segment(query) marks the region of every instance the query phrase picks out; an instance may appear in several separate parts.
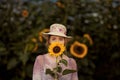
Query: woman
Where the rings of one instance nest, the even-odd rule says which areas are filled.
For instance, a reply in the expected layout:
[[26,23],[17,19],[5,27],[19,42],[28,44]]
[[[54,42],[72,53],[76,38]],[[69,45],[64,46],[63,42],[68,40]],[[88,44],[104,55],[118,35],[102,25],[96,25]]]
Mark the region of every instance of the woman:
[[[54,80],[52,76],[46,74],[46,70],[47,68],[51,68],[51,69],[55,67],[56,65],[56,57],[52,56],[48,53],[43,55],[38,55],[35,61],[33,71],[33,80]],[[48,46],[54,42],[58,42],[64,45],[66,45],[67,42],[70,38],[71,40],[71,37],[66,35],[66,31],[67,31],[64,25],[60,24],[52,24],[50,27],[50,32],[48,33],[43,33],[43,37],[47,40],[47,44]],[[67,69],[67,68],[75,70],[77,70],[77,66],[75,60],[71,58],[70,58],[63,54],[63,59],[67,60],[68,64],[68,66],[61,65],[62,67],[62,69]],[[78,80],[77,73],[78,72],[73,72],[75,73],[71,73],[66,75],[59,76],[59,80]],[[58,59],[61,59],[59,55]]]

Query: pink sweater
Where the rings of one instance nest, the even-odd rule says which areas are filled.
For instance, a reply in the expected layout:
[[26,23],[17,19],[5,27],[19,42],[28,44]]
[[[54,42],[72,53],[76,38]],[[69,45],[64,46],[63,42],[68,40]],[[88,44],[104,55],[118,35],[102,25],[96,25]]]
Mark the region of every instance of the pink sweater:
[[[53,62],[49,59],[48,58],[46,54],[45,55],[41,55],[37,56],[37,57],[34,64],[33,73],[33,80],[53,80],[53,78],[49,75],[47,75],[45,74],[46,68],[51,68],[51,69],[55,67],[55,62]],[[76,70],[77,68],[76,63],[74,59],[70,58],[67,57],[68,65],[67,67],[65,65],[61,64],[63,70],[67,68],[67,69],[72,69]],[[60,76],[59,80],[78,80],[77,72],[73,72],[75,73],[71,73],[63,76]]]

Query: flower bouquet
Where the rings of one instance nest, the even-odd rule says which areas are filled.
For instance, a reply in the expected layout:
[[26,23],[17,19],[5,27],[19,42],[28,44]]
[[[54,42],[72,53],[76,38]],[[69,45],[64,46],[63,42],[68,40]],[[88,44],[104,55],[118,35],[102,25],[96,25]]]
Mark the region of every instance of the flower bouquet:
[[[59,74],[65,75],[71,73],[76,72],[76,70],[68,69],[63,70],[60,64],[62,64],[66,66],[66,68],[68,64],[67,60],[63,59],[63,53],[65,50],[65,46],[64,45],[59,43],[60,42],[54,42],[51,44],[50,45],[48,48],[48,51],[51,56],[55,56],[56,60],[56,66],[52,69],[47,68],[46,70],[46,74],[49,74],[52,78],[53,76],[54,80],[59,80]],[[59,61],[58,58],[58,57],[60,57]]]

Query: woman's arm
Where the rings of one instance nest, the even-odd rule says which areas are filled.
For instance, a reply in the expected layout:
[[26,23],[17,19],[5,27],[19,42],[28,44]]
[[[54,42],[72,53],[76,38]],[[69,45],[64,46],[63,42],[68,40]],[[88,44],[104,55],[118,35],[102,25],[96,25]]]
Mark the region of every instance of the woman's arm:
[[76,61],[73,59],[71,59],[71,65],[73,70],[76,70],[76,72],[72,73],[72,79],[70,80],[78,80],[77,67]]
[[37,57],[34,64],[33,71],[33,75],[32,79],[35,80],[41,80],[41,72],[42,68],[43,60],[41,55],[37,56]]

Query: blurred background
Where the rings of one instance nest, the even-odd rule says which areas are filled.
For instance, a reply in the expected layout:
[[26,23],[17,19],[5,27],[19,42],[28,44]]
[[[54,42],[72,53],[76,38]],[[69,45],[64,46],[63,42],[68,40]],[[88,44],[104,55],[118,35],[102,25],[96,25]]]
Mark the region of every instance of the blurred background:
[[0,80],[32,80],[32,72],[35,59],[37,55],[41,55],[46,53],[47,51],[46,47],[45,46],[45,41],[40,33],[44,32],[48,32],[49,30],[49,26],[54,23],[59,23],[63,24],[67,27],[68,31],[68,35],[74,36],[72,40],[68,42],[66,54],[70,57],[74,58],[76,60],[78,68],[78,74],[79,80],[120,80],[120,41],[119,37],[120,33],[120,0],[0,0]]

